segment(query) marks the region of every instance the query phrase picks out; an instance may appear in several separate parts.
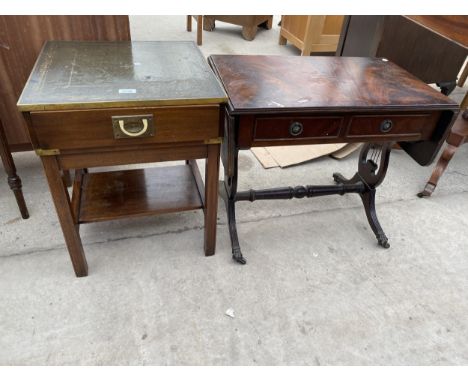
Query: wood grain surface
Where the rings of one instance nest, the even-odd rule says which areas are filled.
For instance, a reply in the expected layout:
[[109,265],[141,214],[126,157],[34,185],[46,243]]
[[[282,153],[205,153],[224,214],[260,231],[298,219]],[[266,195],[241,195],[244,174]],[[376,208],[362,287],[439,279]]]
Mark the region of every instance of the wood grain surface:
[[413,16],[404,16],[415,22],[459,44],[468,49],[468,16],[464,15],[415,15]]
[[376,58],[354,57],[314,57],[215,55],[208,59],[221,80],[230,99],[230,108],[233,113],[260,111],[336,111],[389,109],[404,110],[411,110],[449,107],[456,108],[457,104],[393,63]]
[[[93,109],[72,111],[56,111],[32,112],[31,116],[34,127],[33,134],[38,148],[74,149],[100,147],[118,147],[131,146],[154,143],[198,142],[219,137],[219,105],[199,105],[197,106],[185,106],[146,108]],[[112,125],[112,116],[141,115],[143,114],[152,115],[154,120],[154,136],[141,137],[115,140]]]
[[116,219],[124,217],[142,216],[204,208],[196,184],[193,180],[193,174],[190,166],[182,165],[176,166],[96,173],[85,174],[83,181],[83,190],[79,218],[79,223],[85,223]]

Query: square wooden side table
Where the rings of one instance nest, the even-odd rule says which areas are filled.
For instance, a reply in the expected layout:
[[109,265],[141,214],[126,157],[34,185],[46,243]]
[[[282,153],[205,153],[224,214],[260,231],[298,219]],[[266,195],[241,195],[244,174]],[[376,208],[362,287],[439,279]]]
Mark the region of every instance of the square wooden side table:
[[[391,147],[395,141],[420,165],[427,165],[431,163],[439,150],[458,112],[458,105],[447,97],[431,88],[401,68],[384,59],[351,57],[307,57],[216,55],[209,58],[210,64],[222,82],[229,98],[225,118],[225,136],[221,154],[225,170],[224,183],[233,258],[244,265],[246,261],[240,249],[236,226],[235,206],[237,202],[267,199],[285,199],[311,197],[336,194],[357,193],[361,197],[368,221],[380,246],[389,248],[388,240],[377,218],[375,207],[375,193],[385,176],[389,161]],[[340,143],[347,142],[366,142],[360,154],[357,173],[349,180],[338,173],[333,174],[336,185],[312,185],[237,192],[239,150],[265,146]]]
[[[43,48],[17,105],[26,118],[33,147],[41,158],[76,276],[86,276],[88,271],[79,231],[80,224],[134,216],[141,216],[203,208],[205,216],[204,246],[206,255],[214,255],[216,238],[217,196],[220,140],[220,105],[226,101],[226,95],[198,48],[192,42],[48,42]],[[185,165],[107,172],[88,172],[87,168],[168,161],[185,160]],[[71,201],[61,177],[61,171],[75,168],[75,177]],[[201,177],[196,162],[196,158],[206,158],[205,185]]]

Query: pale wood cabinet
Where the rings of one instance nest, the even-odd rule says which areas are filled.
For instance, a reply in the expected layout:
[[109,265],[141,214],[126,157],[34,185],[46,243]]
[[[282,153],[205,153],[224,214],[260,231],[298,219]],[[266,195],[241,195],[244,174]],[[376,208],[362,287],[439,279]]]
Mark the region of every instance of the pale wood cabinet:
[[344,16],[322,16],[282,15],[279,45],[285,45],[288,41],[301,50],[301,55],[309,55],[313,52],[335,52],[337,47],[343,22]]

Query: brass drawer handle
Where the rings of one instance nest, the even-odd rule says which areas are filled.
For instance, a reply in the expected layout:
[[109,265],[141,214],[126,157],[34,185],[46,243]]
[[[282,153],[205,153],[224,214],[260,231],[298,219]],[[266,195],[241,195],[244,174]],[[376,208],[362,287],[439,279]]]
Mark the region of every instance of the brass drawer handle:
[[295,136],[299,136],[303,131],[303,127],[302,123],[298,122],[294,122],[290,125],[289,130],[290,135]]
[[138,115],[116,116],[112,116],[112,124],[114,136],[115,139],[121,139],[125,138],[129,139],[134,138],[149,137],[154,136],[154,119],[152,114],[148,114],[146,115]]
[[126,125],[125,124],[124,120],[119,120],[119,126],[121,131],[126,135],[132,137],[137,137],[143,135],[147,131],[148,127],[148,120],[146,119],[142,119],[143,128],[140,131],[136,132],[131,132],[126,129],[124,125]]
[[391,120],[387,119],[380,124],[380,130],[382,133],[386,133],[390,131],[391,130],[393,126],[393,122]]

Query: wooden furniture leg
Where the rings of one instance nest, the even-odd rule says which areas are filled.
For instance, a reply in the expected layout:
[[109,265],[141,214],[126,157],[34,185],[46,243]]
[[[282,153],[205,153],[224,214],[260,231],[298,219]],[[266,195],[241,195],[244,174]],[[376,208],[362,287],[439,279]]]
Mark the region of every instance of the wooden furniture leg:
[[467,79],[468,75],[468,63],[467,63],[464,68],[460,77],[457,84],[459,87],[463,87]]
[[272,29],[273,23],[273,16],[272,16],[267,19],[268,20],[259,25],[259,27],[261,27],[267,30],[268,30]]
[[461,110],[465,110],[465,112],[467,108],[468,110],[468,92],[467,92],[464,97],[461,103],[460,108]]
[[25,219],[29,218],[29,213],[26,206],[22,190],[22,185],[20,177],[16,174],[16,169],[8,144],[6,139],[6,135],[3,128],[2,122],[0,120],[0,154],[3,165],[7,174],[8,179],[8,183],[15,196],[22,218]]
[[253,26],[243,26],[242,31],[242,35],[245,40],[250,41],[254,40],[257,32],[258,27],[255,25]]
[[261,15],[250,15],[252,16],[244,15],[212,15],[206,16],[206,14],[203,18],[203,30],[208,31],[213,31],[215,28],[215,22],[216,20],[236,25],[242,26],[242,35],[245,40],[250,41],[254,39],[257,32],[259,26],[267,30],[272,28],[273,16]]
[[285,45],[287,44],[287,40],[284,36],[280,35],[279,38],[279,45]]
[[200,46],[202,45],[202,40],[203,22],[203,16],[197,16],[197,45]]
[[230,236],[232,252],[232,258],[239,263],[245,265],[247,261],[243,256],[240,246],[238,238],[236,216],[236,205],[235,207],[237,193],[238,171],[238,151],[234,146],[232,156],[232,162],[233,170],[232,174],[228,174],[225,167],[224,186],[224,190],[223,194],[228,217],[228,224]]
[[389,248],[388,239],[383,230],[378,220],[376,212],[375,201],[376,188],[383,182],[388,168],[391,149],[393,145],[392,143],[368,143],[361,149],[358,167],[358,171],[351,179],[347,179],[339,173],[334,173],[333,177],[336,183],[349,186],[354,185],[362,185],[363,189],[359,192],[369,224],[375,235],[379,245],[385,248]]
[[[287,38],[285,37],[280,33],[279,36],[279,45],[286,45],[287,43]],[[282,23],[283,17],[282,15],[279,25],[283,24]]]
[[67,189],[62,179],[60,166],[55,156],[42,156],[41,158],[52,197],[64,236],[76,276],[79,277],[87,276],[88,272],[88,268],[87,263],[79,234],[79,225],[75,223],[73,215],[72,207]]
[[275,188],[259,190],[237,191],[237,151],[234,152],[234,169],[232,177],[225,177],[226,200],[228,211],[228,220],[231,240],[233,259],[241,264],[246,264],[246,260],[242,254],[239,244],[236,226],[235,203],[242,201],[271,200],[280,199],[307,198],[329,195],[343,195],[347,193],[356,193],[360,195],[369,224],[376,237],[379,245],[384,248],[390,248],[388,240],[378,220],[376,211],[375,200],[376,189],[383,181],[387,171],[391,149],[393,143],[366,143],[361,150],[358,165],[358,172],[349,180],[339,173],[332,174],[336,185],[313,185]]
[[205,234],[204,243],[205,255],[208,256],[214,255],[216,247],[217,210],[218,200],[218,191],[219,165],[220,145],[208,145],[208,155],[206,160],[205,175],[205,203],[204,207],[205,217]]
[[440,178],[443,174],[459,146],[468,140],[468,109],[463,112],[465,113],[459,115],[447,139],[447,144],[433,171],[429,180],[426,184],[424,190],[417,194],[418,197],[429,197],[434,192]]
[[73,184],[71,175],[69,170],[63,170],[62,173],[63,180],[65,184],[67,187],[71,187],[72,185]]
[[186,30],[189,32],[193,31],[192,30],[192,17],[196,18],[197,24],[197,45],[202,45],[202,40],[203,20],[203,16],[199,16],[187,15],[186,18]]
[[440,178],[445,171],[450,161],[458,148],[458,146],[454,146],[449,144],[447,144],[432,173],[429,180],[426,185],[423,191],[416,195],[421,198],[423,197],[427,197],[431,196],[437,185]]

